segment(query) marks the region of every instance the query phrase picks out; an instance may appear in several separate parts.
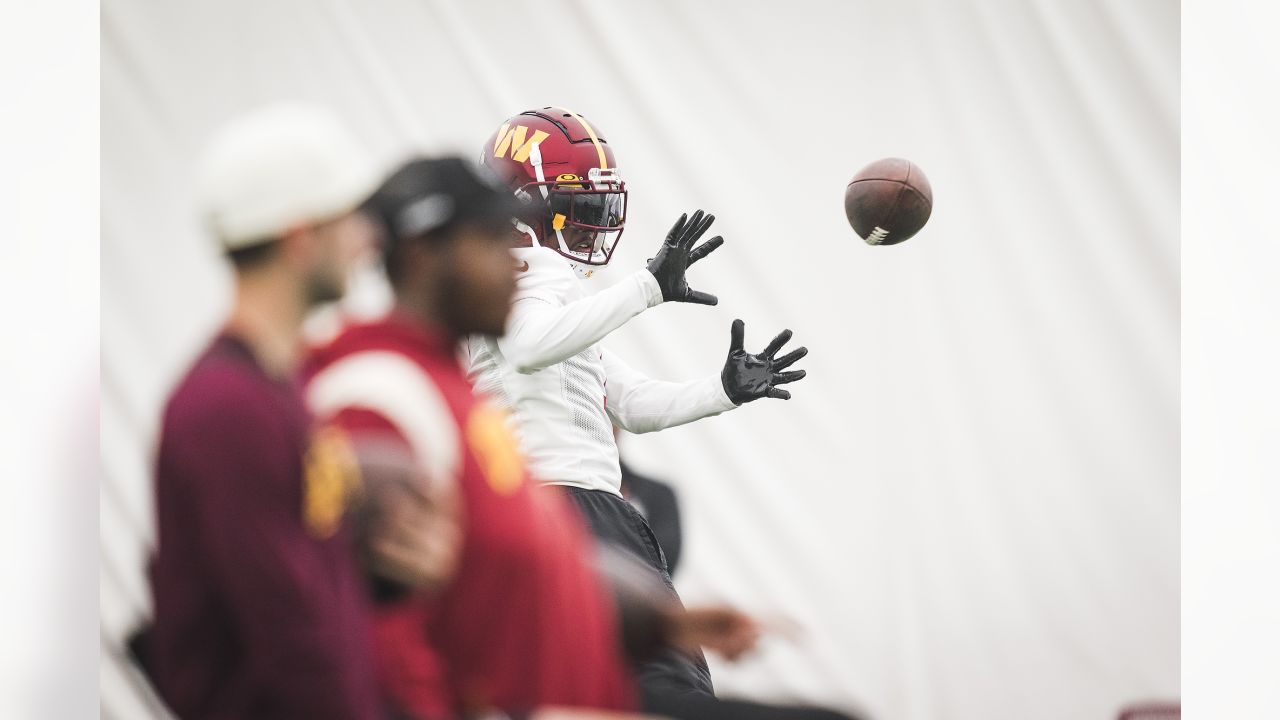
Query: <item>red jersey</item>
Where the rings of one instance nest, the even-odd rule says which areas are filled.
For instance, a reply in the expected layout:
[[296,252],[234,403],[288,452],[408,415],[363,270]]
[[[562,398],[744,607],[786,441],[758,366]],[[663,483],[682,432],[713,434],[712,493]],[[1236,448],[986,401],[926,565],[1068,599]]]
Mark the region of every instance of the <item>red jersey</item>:
[[399,708],[426,719],[490,708],[521,713],[546,704],[630,711],[636,702],[619,644],[611,598],[590,566],[591,540],[579,517],[560,495],[538,491],[531,483],[502,410],[476,398],[456,358],[454,345],[403,319],[393,317],[377,323],[350,327],[314,355],[308,365],[307,398],[317,416],[337,424],[358,443],[360,433],[392,434],[402,442],[431,482],[455,483],[461,502],[464,539],[456,575],[443,591],[375,609],[375,647],[380,685]]

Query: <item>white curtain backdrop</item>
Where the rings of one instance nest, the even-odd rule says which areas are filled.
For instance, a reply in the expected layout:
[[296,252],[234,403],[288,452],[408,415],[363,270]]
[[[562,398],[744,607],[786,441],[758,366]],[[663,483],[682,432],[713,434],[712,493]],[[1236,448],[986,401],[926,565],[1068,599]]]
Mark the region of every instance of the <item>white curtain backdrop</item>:
[[[719,307],[664,306],[643,315],[609,338],[610,347],[653,376],[680,380],[713,372],[723,363],[733,317],[746,319],[748,346],[758,348],[785,326],[812,350],[791,402],[761,401],[722,417],[623,442],[634,465],[676,485],[685,510],[687,554],[676,581],[687,602],[722,600],[800,624],[797,637],[768,639],[758,654],[736,665],[712,662],[721,694],[861,708],[880,719],[1110,719],[1124,702],[1179,694],[1179,6],[1174,0],[709,1],[704,2],[231,0],[215,3],[107,0],[102,7],[102,294],[101,515],[102,705],[104,717],[146,718],[153,710],[118,648],[127,629],[148,613],[143,564],[152,533],[149,468],[162,402],[227,307],[228,277],[199,228],[190,199],[192,164],[208,134],[233,115],[274,99],[301,99],[332,104],[387,163],[414,149],[474,154],[499,122],[520,110],[552,104],[573,108],[602,128],[632,189],[628,229],[604,285],[645,262],[677,214],[700,207],[714,212],[727,245],[691,272],[693,286],[720,295]],[[910,157],[929,174],[937,202],[928,228],[904,245],[873,249],[854,236],[842,215],[842,189],[861,165],[884,156]],[[376,303],[376,285],[359,295]]]

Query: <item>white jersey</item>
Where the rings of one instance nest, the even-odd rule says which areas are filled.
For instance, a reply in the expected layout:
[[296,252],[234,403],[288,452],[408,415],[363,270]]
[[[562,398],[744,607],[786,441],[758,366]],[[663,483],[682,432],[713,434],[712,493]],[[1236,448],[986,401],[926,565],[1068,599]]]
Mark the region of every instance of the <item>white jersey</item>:
[[544,246],[512,250],[521,267],[512,312],[503,338],[472,336],[466,343],[469,375],[477,393],[487,394],[512,412],[513,426],[534,476],[543,482],[620,493],[621,476],[612,425],[634,433],[652,432],[717,414],[736,407],[724,391],[719,375],[686,382],[663,382],[646,377],[600,346],[599,341],[639,313],[662,302],[661,291],[654,277],[644,268],[594,296],[588,296],[565,258]]

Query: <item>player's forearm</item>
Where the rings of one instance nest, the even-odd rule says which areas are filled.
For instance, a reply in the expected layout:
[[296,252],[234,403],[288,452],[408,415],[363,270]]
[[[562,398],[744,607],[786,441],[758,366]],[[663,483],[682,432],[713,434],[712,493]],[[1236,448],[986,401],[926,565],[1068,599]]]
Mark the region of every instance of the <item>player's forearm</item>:
[[736,407],[725,392],[719,374],[686,382],[670,382],[648,379],[628,389],[618,397],[610,396],[607,401],[612,419],[621,429],[637,434],[657,431],[689,423],[707,417],[714,416]]
[[661,292],[651,274],[643,269],[598,294],[558,307],[541,304],[536,300],[526,300],[518,303],[506,335],[498,341],[507,360],[521,373],[530,373],[566,360],[593,345],[646,309],[662,302]]

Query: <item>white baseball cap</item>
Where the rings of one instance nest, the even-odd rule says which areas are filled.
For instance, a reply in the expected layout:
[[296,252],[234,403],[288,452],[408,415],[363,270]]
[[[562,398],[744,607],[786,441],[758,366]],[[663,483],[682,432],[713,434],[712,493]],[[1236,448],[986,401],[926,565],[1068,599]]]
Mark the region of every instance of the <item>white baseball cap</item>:
[[232,121],[217,134],[207,148],[198,172],[198,198],[211,230],[226,250],[234,250],[271,240],[292,227],[332,220],[357,208],[375,189],[380,178],[370,157],[334,113],[322,107],[302,104],[278,104],[259,109]]

